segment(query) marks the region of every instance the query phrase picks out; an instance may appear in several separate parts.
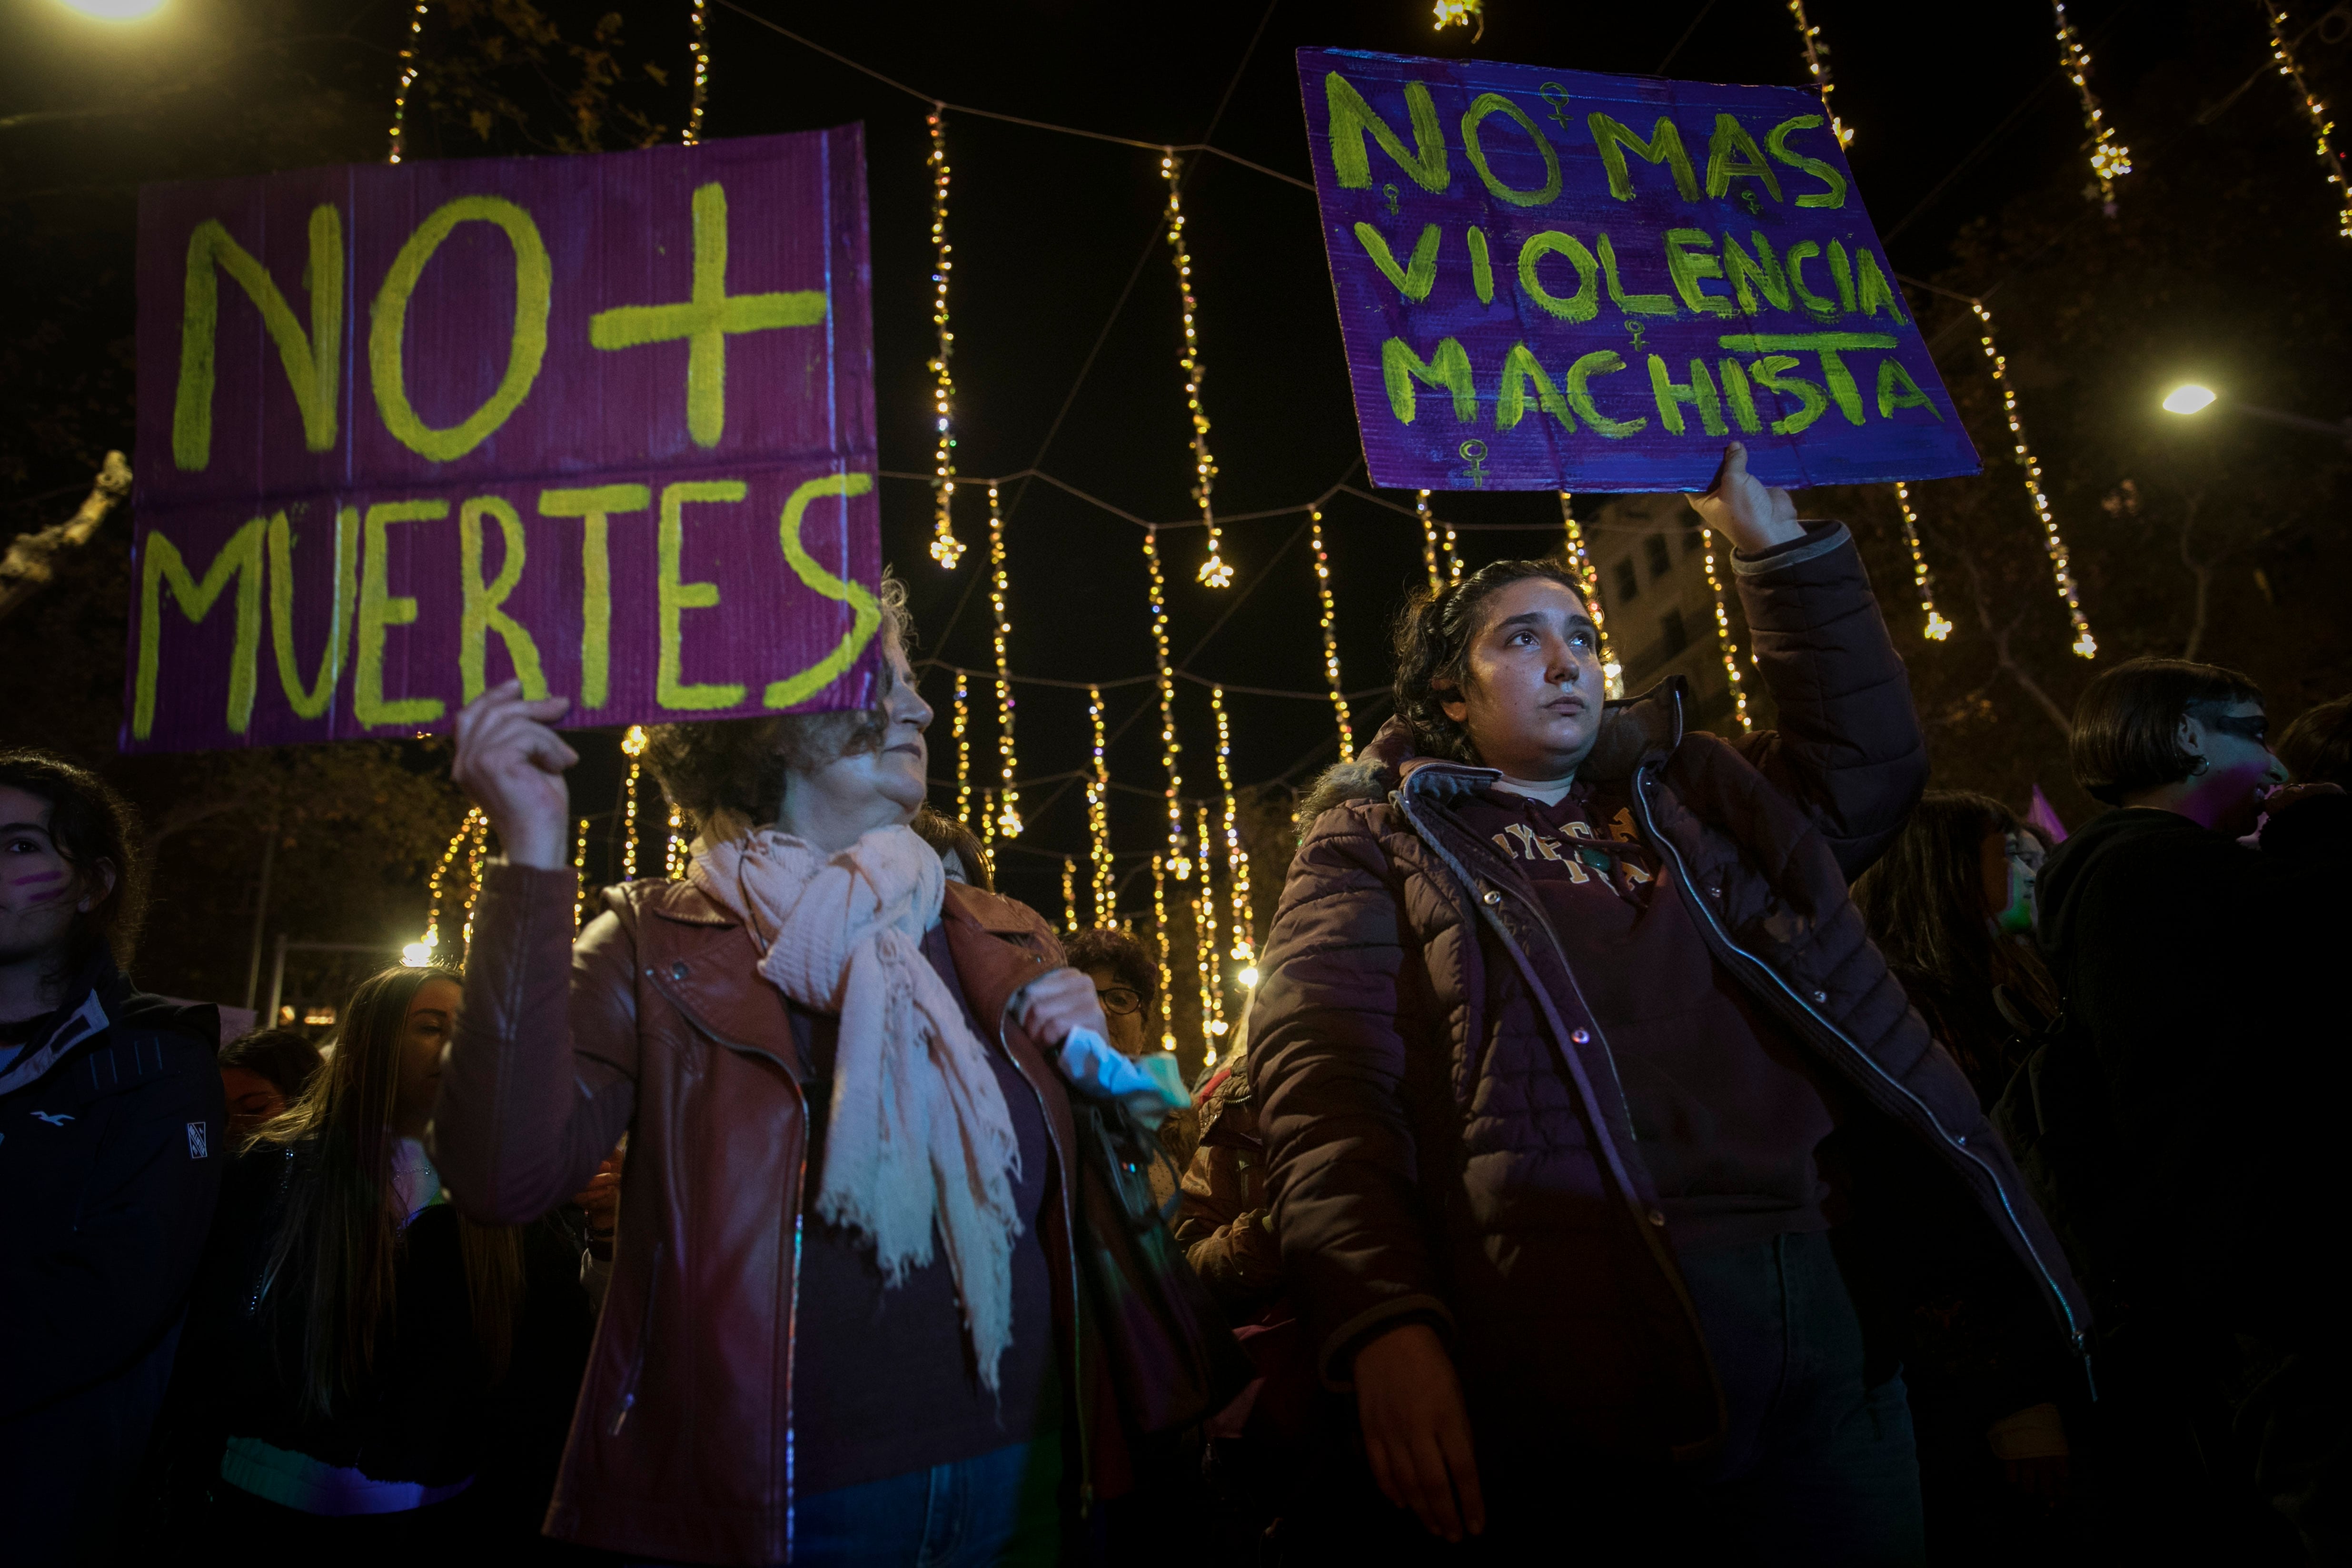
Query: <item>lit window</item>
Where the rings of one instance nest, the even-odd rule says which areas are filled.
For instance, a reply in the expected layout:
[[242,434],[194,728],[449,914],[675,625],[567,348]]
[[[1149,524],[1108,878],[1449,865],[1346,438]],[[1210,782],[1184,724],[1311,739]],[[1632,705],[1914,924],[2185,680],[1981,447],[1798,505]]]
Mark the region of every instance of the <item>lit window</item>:
[[1633,560],[1629,557],[1619,560],[1612,568],[1615,590],[1615,597],[1620,604],[1630,603],[1638,597],[1640,584],[1638,573]]

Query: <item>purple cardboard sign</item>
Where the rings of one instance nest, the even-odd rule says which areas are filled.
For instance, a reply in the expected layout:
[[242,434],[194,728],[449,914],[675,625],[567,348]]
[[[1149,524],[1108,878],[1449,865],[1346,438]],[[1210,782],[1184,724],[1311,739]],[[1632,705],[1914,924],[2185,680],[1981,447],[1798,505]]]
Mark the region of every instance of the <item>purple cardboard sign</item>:
[[589,156],[351,166],[142,189],[140,208],[138,524],[123,749],[161,752],[442,729],[483,688],[509,679],[572,700],[566,724],[615,724],[861,705],[872,690],[879,574],[866,186],[861,130],[851,128]]
[[1297,53],[1321,217],[1367,462],[1375,483],[1398,489],[1647,491],[1704,489],[1731,437],[1747,443],[1751,472],[1782,488],[1976,473],[1980,465],[1895,282],[1819,98],[1796,89],[1710,84],[1303,47]]

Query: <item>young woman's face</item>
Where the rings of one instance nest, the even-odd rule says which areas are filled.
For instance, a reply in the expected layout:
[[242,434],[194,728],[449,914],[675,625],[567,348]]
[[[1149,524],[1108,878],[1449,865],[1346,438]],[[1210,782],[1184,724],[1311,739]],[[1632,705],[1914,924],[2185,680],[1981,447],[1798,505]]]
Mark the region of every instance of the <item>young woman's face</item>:
[[232,1136],[241,1139],[285,1110],[288,1102],[284,1094],[271,1079],[249,1068],[234,1067],[220,1069]]
[[90,909],[112,886],[113,868],[100,863],[93,876],[83,876],[61,855],[49,832],[52,805],[39,797],[11,786],[0,786],[0,963],[38,959],[59,951],[68,940],[76,915]]
[[459,985],[449,980],[436,977],[423,984],[413,997],[404,1018],[401,1041],[401,1074],[394,1115],[394,1130],[408,1136],[420,1135],[430,1117],[440,1079],[442,1050],[450,1037],[462,994]]
[[1483,762],[1514,777],[1534,781],[1565,777],[1582,763],[1597,737],[1605,696],[1597,631],[1582,601],[1566,586],[1549,578],[1531,577],[1508,584],[1490,595],[1479,610],[1482,626],[1469,647],[1463,688],[1442,706],[1448,716],[1465,727]]
[[2010,832],[1989,832],[1981,841],[1980,856],[1987,917],[2004,933],[2017,934],[2031,931],[2036,916],[2036,886],[2044,854],[2040,839],[2021,829]]
[[2209,818],[2213,828],[2237,837],[2252,831],[2261,808],[2261,797],[2270,787],[2286,782],[2287,770],[2270,749],[2265,714],[2260,703],[2240,700],[2222,710],[2183,718],[2182,741],[2205,759],[2207,769],[2189,782],[2201,802],[2210,803]]

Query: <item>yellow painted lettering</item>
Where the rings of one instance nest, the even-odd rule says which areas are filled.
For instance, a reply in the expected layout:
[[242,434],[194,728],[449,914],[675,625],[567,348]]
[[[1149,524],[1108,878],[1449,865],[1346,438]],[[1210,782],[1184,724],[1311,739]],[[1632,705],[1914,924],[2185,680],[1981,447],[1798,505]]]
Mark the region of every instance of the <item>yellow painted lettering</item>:
[[159,530],[151,528],[142,542],[140,625],[131,733],[142,741],[152,735],[160,673],[162,633],[161,590],[167,584],[182,615],[192,624],[202,622],[235,579],[236,585],[226,724],[230,734],[244,735],[249,725],[256,691],[263,566],[264,520],[257,517],[238,528],[221,547],[199,581],[190,573],[180,549]]
[[258,310],[278,352],[300,415],[308,450],[327,451],[335,445],[343,296],[342,239],[338,208],[322,204],[310,214],[305,284],[310,295],[311,325],[307,336],[279,289],[259,261],[236,244],[218,220],[205,220],[192,230],[186,255],[181,358],[173,414],[172,448],[174,466],[183,471],[202,471],[209,463],[218,331],[218,289],[215,269],[227,273]]
[[1759,182],[1776,203],[1783,200],[1780,183],[1750,134],[1731,113],[1718,113],[1710,143],[1706,187],[1708,197],[1720,199],[1727,193],[1731,179],[1750,178]]
[[1773,159],[1822,180],[1825,190],[1797,195],[1794,205],[1803,208],[1837,208],[1844,205],[1848,183],[1837,169],[1826,163],[1789,149],[1786,139],[1794,132],[1819,127],[1825,122],[1822,115],[1811,114],[1787,119],[1769,132],[1765,146]]
[[[502,608],[519,583],[526,563],[525,530],[514,506],[495,495],[467,499],[459,508],[462,567],[459,657],[463,699],[469,703],[486,689],[487,638],[493,631],[500,637],[526,700],[537,700],[549,694],[535,639]],[[482,572],[484,553],[483,520],[495,519],[501,535],[501,560],[496,577],[486,584]]]
[[[1357,222],[1353,231],[1369,257],[1407,300],[1420,301],[1427,299],[1434,283],[1441,240],[1441,226],[1434,222],[1425,225],[1414,247],[1408,266],[1400,268],[1385,237],[1370,222]],[[1484,239],[1473,228],[1474,245]]]
[[[1521,290],[1531,301],[1554,317],[1573,322],[1591,321],[1598,314],[1598,264],[1591,252],[1573,236],[1557,230],[1538,232],[1523,243],[1517,262],[1517,274]],[[1579,281],[1575,293],[1567,297],[1556,296],[1546,289],[1539,278],[1538,265],[1545,257],[1555,254],[1566,256],[1577,268]],[[1616,288],[1612,275],[1611,285],[1613,295]]]
[[538,504],[541,516],[581,518],[583,521],[583,619],[580,706],[583,710],[601,710],[609,700],[611,608],[609,519],[615,514],[644,510],[651,507],[651,489],[646,485],[624,484],[578,489],[559,489],[541,491]]
[[1705,360],[1695,358],[1690,361],[1691,380],[1686,384],[1675,384],[1663,358],[1654,353],[1647,360],[1654,402],[1664,428],[1673,435],[1685,434],[1685,425],[1681,407],[1687,403],[1698,412],[1704,432],[1710,437],[1728,433],[1721,415],[1719,395]]
[[1610,237],[1603,232],[1598,238],[1599,254],[1608,294],[1612,303],[1629,313],[1675,317],[1679,312],[1672,300],[1663,294],[1628,294],[1622,286],[1617,258]]
[[853,624],[839,643],[818,662],[793,676],[769,684],[762,694],[762,706],[772,710],[788,708],[808,700],[847,670],[873,637],[881,617],[877,600],[866,587],[830,574],[808,553],[801,533],[807,507],[820,497],[835,496],[845,500],[872,491],[875,476],[858,471],[826,476],[802,483],[788,499],[780,521],[780,542],[785,559],[802,583],[823,596],[852,606]]
[[1382,345],[1383,377],[1392,412],[1401,424],[1413,423],[1417,400],[1413,382],[1450,392],[1456,422],[1468,423],[1475,417],[1476,399],[1470,362],[1464,347],[1456,338],[1442,338],[1430,360],[1424,362],[1400,338],[1389,338]]
[[1370,106],[1360,91],[1334,70],[1326,77],[1328,143],[1337,184],[1343,188],[1369,188],[1372,182],[1364,138],[1367,133],[1418,185],[1433,194],[1444,194],[1450,183],[1446,145],[1429,90],[1422,82],[1405,82],[1404,91],[1415,147],[1409,154],[1400,136]]
[[363,727],[421,726],[441,719],[446,708],[440,699],[418,698],[387,700],[383,693],[388,628],[414,624],[419,616],[415,597],[392,595],[389,589],[389,529],[392,524],[445,519],[450,510],[446,499],[373,503],[364,513],[362,575],[357,616],[358,644],[353,691],[353,715]]
[[1701,229],[1670,229],[1664,237],[1669,276],[1677,293],[1691,311],[1706,314],[1729,315],[1733,308],[1731,300],[1704,292],[1697,285],[1702,279],[1723,279],[1723,268],[1716,257],[1708,253],[1714,245],[1713,237]]
[[361,527],[357,508],[338,510],[333,525],[335,568],[329,627],[314,679],[307,688],[301,680],[293,643],[294,625],[292,552],[294,540],[286,511],[280,510],[270,519],[268,528],[268,584],[273,646],[278,677],[290,708],[298,718],[313,721],[329,709],[341,671],[356,599]]
[[740,502],[749,491],[740,479],[674,482],[662,488],[658,518],[658,647],[656,701],[663,709],[682,711],[707,711],[740,706],[747,691],[742,684],[688,684],[682,677],[682,616],[687,609],[716,607],[721,597],[717,583],[681,581],[684,508],[688,502]]
[[[434,462],[449,462],[473,450],[503,425],[528,395],[543,363],[551,297],[551,261],[535,223],[524,208],[500,197],[476,195],[451,200],[431,214],[398,251],[376,298],[369,335],[369,364],[376,405],[386,429],[405,446]],[[485,403],[457,426],[439,430],[426,426],[409,402],[404,379],[404,348],[408,305],[428,263],[457,225],[470,220],[492,223],[508,237],[514,258],[515,308],[507,366],[499,386]]]
[[1676,126],[1664,114],[1656,119],[1650,140],[1644,141],[1610,115],[1596,111],[1587,115],[1588,128],[1602,158],[1612,195],[1622,201],[1632,201],[1634,194],[1625,155],[1627,150],[1652,164],[1664,163],[1670,170],[1682,200],[1697,201],[1700,188]]
[[1523,342],[1514,345],[1505,360],[1496,406],[1496,426],[1498,430],[1513,428],[1524,417],[1530,384],[1535,391],[1537,405],[1542,412],[1557,417],[1566,431],[1573,432],[1577,426],[1569,402],[1554,385],[1536,356]]
[[1759,313],[1758,289],[1776,310],[1789,310],[1791,301],[1789,286],[1769,240],[1759,230],[1750,235],[1757,252],[1751,257],[1727,231],[1722,237],[1722,258],[1727,278],[1732,287],[1740,312],[1751,316]]
[[1876,374],[1876,404],[1881,417],[1892,417],[1895,409],[1914,406],[1926,408],[1940,423],[1942,416],[1931,400],[1897,360],[1891,357],[1880,361]]
[[[1559,195],[1562,175],[1557,155],[1537,124],[1518,106],[1502,95],[1487,91],[1475,99],[1461,121],[1465,153],[1488,191],[1497,199],[1520,207],[1547,205]],[[1487,116],[1499,112],[1508,117],[1525,132],[1543,159],[1547,181],[1537,189],[1525,192],[1507,185],[1492,173],[1479,140],[1479,125]]]
[[1569,368],[1562,393],[1574,412],[1596,433],[1607,438],[1624,438],[1647,426],[1646,416],[1621,421],[1603,415],[1594,404],[1590,383],[1596,376],[1622,372],[1626,367],[1621,356],[1612,350],[1601,350],[1584,354]]

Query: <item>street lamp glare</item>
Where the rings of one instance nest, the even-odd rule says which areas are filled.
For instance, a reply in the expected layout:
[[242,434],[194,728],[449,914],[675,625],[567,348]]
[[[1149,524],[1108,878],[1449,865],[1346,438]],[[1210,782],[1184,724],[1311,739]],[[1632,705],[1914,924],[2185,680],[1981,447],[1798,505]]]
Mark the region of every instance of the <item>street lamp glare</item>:
[[107,21],[129,21],[142,19],[154,14],[162,8],[164,0],[63,0],[68,7],[89,16]]
[[2191,415],[2201,411],[2217,401],[2217,394],[2206,386],[2194,383],[2179,385],[2166,395],[2161,405],[2164,409],[2178,415]]
[[413,942],[404,945],[402,952],[404,964],[408,967],[423,968],[431,963],[433,949],[424,942]]

